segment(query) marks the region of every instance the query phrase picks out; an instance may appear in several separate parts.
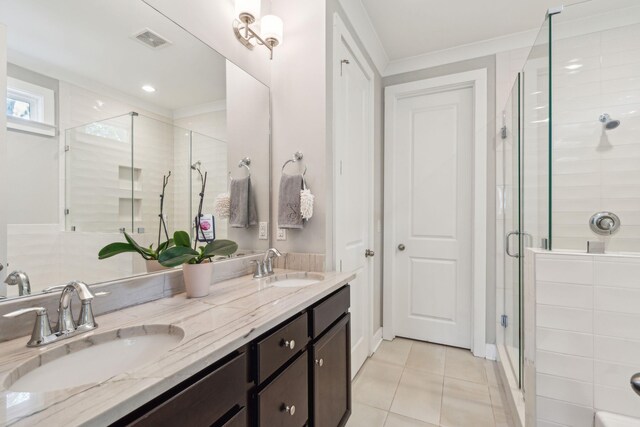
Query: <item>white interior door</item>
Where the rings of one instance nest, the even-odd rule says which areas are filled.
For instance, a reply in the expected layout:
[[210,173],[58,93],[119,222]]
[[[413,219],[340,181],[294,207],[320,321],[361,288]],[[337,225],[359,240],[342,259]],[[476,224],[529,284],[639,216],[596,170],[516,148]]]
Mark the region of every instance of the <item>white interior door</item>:
[[397,99],[394,127],[393,147],[394,176],[386,178],[392,180],[395,239],[395,252],[388,255],[396,257],[393,281],[393,319],[396,334],[405,337],[471,349],[473,331],[471,326],[473,183],[474,95],[472,87],[453,86],[421,91]]
[[356,279],[351,282],[351,330],[352,352],[352,377],[356,374],[370,353],[370,339],[372,326],[371,303],[372,287],[371,258],[365,255],[373,240],[370,236],[372,228],[373,205],[372,200],[373,171],[372,154],[371,110],[372,96],[370,82],[361,65],[345,40],[341,38],[337,51],[335,81],[336,88],[334,102],[335,112],[334,119],[335,133],[334,149],[336,171],[335,184],[335,240],[337,269],[346,272],[356,272]]

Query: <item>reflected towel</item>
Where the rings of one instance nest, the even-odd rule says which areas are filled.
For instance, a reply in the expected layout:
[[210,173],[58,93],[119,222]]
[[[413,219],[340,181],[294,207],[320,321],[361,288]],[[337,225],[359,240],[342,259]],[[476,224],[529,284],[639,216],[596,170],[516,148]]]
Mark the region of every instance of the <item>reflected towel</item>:
[[252,191],[250,177],[238,179],[232,179],[230,186],[230,206],[229,225],[234,228],[247,228],[258,224],[255,197]]
[[303,219],[301,214],[300,205],[301,200],[300,195],[303,183],[303,177],[300,175],[290,175],[282,174],[279,191],[278,214],[278,227],[284,229],[303,229]]

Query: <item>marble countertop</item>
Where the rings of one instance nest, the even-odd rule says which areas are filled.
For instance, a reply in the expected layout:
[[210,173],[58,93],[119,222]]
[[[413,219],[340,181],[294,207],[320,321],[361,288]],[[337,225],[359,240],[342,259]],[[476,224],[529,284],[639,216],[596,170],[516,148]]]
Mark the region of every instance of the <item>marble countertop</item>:
[[[0,426],[60,425],[65,426],[88,425],[108,425],[264,333],[273,327],[353,280],[353,273],[322,273],[324,280],[310,286],[294,288],[276,287],[266,279],[254,279],[249,275],[211,285],[211,294],[205,298],[188,299],[182,294],[132,307],[97,317],[98,329],[41,348],[26,348],[27,336],[0,344]],[[184,330],[184,338],[176,347],[137,369],[115,376],[104,382],[51,392],[36,393],[10,391],[6,386],[9,374],[19,366],[49,350],[105,332],[143,325],[160,325],[176,325]],[[278,270],[276,276],[293,273],[285,270]]]

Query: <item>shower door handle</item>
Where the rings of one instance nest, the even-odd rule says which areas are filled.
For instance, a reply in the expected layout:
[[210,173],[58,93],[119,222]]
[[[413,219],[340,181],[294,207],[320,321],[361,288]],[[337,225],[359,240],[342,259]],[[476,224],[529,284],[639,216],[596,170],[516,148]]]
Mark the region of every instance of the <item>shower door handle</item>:
[[510,239],[512,235],[519,235],[520,233],[516,231],[511,231],[513,232],[509,232],[506,236],[505,245],[505,250],[508,256],[512,257],[513,258],[518,258],[520,257],[519,253],[511,253],[510,246]]

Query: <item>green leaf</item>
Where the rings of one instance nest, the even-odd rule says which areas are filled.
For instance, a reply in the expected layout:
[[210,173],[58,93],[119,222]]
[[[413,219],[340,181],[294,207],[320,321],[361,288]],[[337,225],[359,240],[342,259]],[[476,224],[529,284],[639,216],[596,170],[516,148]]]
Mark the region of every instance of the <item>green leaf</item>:
[[132,245],[137,252],[146,260],[153,260],[157,259],[157,254],[150,250],[141,246],[130,236],[125,232],[123,232],[124,236],[128,243]]
[[238,244],[230,240],[216,240],[208,244],[207,244],[200,258],[209,258],[218,255],[228,256],[236,252],[238,248]]
[[161,243],[158,248],[157,251],[159,253],[170,247],[174,246],[174,240],[172,239],[170,239],[166,241]]
[[168,249],[160,254],[158,259],[161,264],[166,267],[174,267],[182,264],[189,263],[193,260],[197,260],[199,253],[189,247],[176,246]]
[[107,245],[100,250],[98,256],[99,254],[99,259],[105,259],[116,255],[122,253],[133,252],[137,252],[135,248],[131,244],[123,242],[116,242]]
[[174,234],[174,241],[176,246],[181,247],[191,247],[191,239],[188,233],[184,231],[176,231]]

